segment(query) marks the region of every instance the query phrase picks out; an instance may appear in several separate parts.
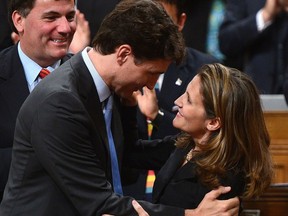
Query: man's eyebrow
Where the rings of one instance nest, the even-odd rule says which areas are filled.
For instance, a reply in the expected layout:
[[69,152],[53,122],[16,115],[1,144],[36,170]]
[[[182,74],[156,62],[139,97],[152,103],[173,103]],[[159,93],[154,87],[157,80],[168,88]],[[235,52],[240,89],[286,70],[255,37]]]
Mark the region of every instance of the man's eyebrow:
[[[48,15],[49,15],[60,16],[58,15],[62,16],[62,14],[56,11],[46,11],[48,12],[44,12],[43,15],[43,16]],[[76,13],[76,11],[74,10],[71,11],[65,14],[65,16],[69,15],[73,15],[73,17]]]

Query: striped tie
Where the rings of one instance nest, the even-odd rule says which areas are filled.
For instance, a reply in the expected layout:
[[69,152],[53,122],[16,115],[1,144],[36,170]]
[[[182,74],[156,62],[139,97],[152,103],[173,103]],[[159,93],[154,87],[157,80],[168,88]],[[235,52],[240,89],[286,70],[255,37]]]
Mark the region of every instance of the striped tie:
[[46,77],[46,76],[50,74],[50,71],[48,69],[44,68],[42,68],[39,74],[39,77],[42,79]]

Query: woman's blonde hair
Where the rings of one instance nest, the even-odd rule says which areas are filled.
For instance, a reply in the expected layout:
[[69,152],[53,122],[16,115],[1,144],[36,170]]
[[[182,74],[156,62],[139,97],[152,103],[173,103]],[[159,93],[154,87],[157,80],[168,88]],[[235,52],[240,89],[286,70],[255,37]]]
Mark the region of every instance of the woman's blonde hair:
[[[202,98],[206,113],[208,119],[219,118],[221,122],[221,127],[217,131],[213,132],[206,144],[199,146],[201,150],[196,156],[197,171],[202,182],[212,188],[219,186],[219,177],[225,176],[226,171],[231,169],[236,170],[245,174],[246,187],[243,196],[245,198],[258,197],[270,185],[273,175],[273,166],[271,156],[269,151],[270,139],[265,123],[258,91],[254,83],[248,75],[236,69],[226,67],[220,64],[211,64],[203,66],[199,71],[198,75],[201,81],[201,90]],[[194,145],[191,135],[183,133],[177,140],[176,145],[179,147],[184,147],[190,144]]]

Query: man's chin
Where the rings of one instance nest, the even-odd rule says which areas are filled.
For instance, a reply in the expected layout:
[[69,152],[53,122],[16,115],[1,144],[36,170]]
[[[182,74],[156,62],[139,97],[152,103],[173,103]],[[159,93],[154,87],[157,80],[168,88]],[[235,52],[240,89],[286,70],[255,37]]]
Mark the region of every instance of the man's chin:
[[135,106],[137,105],[137,101],[133,93],[134,92],[127,92],[120,94],[121,100],[124,105],[129,106]]
[[51,56],[53,56],[53,58],[57,59],[61,59],[67,55],[68,51],[68,49],[63,49],[59,50],[56,52],[51,53]]

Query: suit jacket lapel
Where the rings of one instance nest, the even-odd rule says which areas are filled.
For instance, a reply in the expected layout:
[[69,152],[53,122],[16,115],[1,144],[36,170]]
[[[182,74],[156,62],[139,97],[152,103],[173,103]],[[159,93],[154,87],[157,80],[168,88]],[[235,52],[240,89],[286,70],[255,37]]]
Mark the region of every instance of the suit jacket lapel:
[[123,152],[123,143],[124,141],[123,136],[124,138],[122,127],[120,129],[119,126],[122,126],[121,116],[119,112],[120,106],[120,102],[121,104],[119,97],[116,95],[114,95],[113,109],[112,118],[111,128],[113,136],[116,152],[117,153],[119,166],[121,167],[122,158]]
[[[15,120],[21,106],[29,94],[30,93],[28,87],[23,67],[19,57],[17,49],[17,45],[14,45],[7,54],[2,56],[0,60],[1,62],[5,62],[1,66],[0,70],[1,72],[0,79],[2,79],[0,86],[0,94],[3,99],[1,99],[1,103],[9,109],[11,117]],[[17,91],[14,90],[17,89]]]
[[161,196],[162,192],[170,181],[173,176],[181,166],[182,165],[184,156],[190,151],[191,147],[183,149],[177,148],[174,153],[173,153],[159,172],[153,188],[153,203],[157,203]]
[[186,71],[180,70],[176,67],[181,67],[174,64],[171,64],[168,69],[164,76],[163,84],[160,93],[160,95],[165,95],[166,98],[167,94],[164,92],[171,90],[171,94],[173,91],[173,95],[179,95],[179,92],[182,92],[184,87],[185,88],[186,88],[186,84],[185,86],[186,81],[189,77],[189,75]]
[[[171,105],[171,112],[174,105],[174,103],[175,99],[184,92],[185,92],[186,87],[191,80],[194,75],[194,73],[192,77],[191,72],[191,71],[195,71],[194,62],[192,65],[193,60],[193,56],[187,51],[186,53],[187,55],[182,64],[177,66],[175,63],[171,64],[168,69],[164,76],[163,84],[161,90],[157,96],[158,96],[159,104],[160,107],[164,105],[164,107],[167,107],[167,95],[170,95],[170,100],[168,104],[169,105]],[[161,104],[164,102],[165,100],[165,104]],[[189,59],[188,57],[189,54]]]
[[100,101],[96,88],[90,73],[83,60],[81,53],[78,53],[75,57],[71,58],[71,63],[73,70],[75,70],[79,77],[79,83],[78,90],[82,101],[91,118],[95,126],[94,130],[95,130],[94,136],[95,134],[95,147],[99,157],[104,167],[107,171],[107,164],[110,164],[107,159],[109,156],[109,150],[108,141],[103,113],[102,107]]

